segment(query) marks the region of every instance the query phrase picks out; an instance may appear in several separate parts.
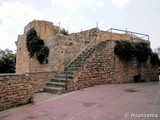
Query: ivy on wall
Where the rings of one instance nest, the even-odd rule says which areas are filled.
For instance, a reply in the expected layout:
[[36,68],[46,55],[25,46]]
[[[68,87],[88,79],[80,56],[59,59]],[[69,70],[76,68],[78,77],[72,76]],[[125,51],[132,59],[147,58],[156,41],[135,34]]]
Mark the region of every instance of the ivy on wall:
[[136,44],[135,42],[136,52],[136,56],[138,61],[141,62],[147,62],[149,57],[150,56],[151,56],[152,51],[150,47],[150,44],[147,42],[137,42]]
[[37,59],[41,65],[42,64],[48,63],[48,58],[47,60],[49,53],[49,49],[48,47],[44,45],[44,41],[38,36],[36,30],[35,32],[34,28],[30,29],[27,33],[26,40],[26,47],[29,53],[30,58],[32,58],[32,57]]
[[125,61],[127,61],[132,60],[135,56],[139,62],[147,62],[147,61],[149,57],[150,55],[151,57],[151,51],[150,44],[147,42],[134,42],[123,40],[119,40],[121,41],[116,41],[117,44],[115,45],[114,50],[115,54],[121,59]]
[[136,52],[135,45],[133,42],[131,42],[124,40],[125,41],[121,40],[120,41],[116,41],[117,44],[115,45],[114,50],[115,54],[118,55],[119,58],[125,61],[128,61],[132,59],[135,55],[135,50]]
[[150,63],[153,65],[157,65],[158,64],[159,66],[160,61],[158,57],[158,54],[156,53],[152,53],[150,59]]

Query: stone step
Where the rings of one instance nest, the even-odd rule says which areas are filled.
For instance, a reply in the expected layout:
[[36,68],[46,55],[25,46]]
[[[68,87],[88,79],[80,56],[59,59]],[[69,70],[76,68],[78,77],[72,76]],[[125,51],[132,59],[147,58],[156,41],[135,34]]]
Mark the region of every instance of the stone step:
[[89,53],[93,53],[91,52],[95,51],[95,49],[92,49],[88,50],[86,54]]
[[66,77],[70,79],[74,78],[73,77],[73,75],[67,75],[67,77],[65,73],[60,73],[56,75],[55,78],[66,78]]
[[88,55],[92,54],[95,50],[90,50],[87,52],[87,56]]
[[[78,66],[76,65],[72,65],[65,69],[65,72],[68,71],[70,71],[74,73],[79,69],[81,68],[79,64]],[[72,75],[73,75],[73,74],[72,73]]]
[[70,64],[70,65],[81,64],[82,60],[75,60],[75,61]]
[[76,72],[77,71],[70,70],[66,71],[67,73],[67,75],[74,75]]
[[83,59],[81,58],[86,57],[87,53],[85,54],[82,55],[81,53],[77,58],[79,59]]
[[81,67],[82,65],[82,61],[78,63],[74,63],[69,66],[68,69],[72,67]]
[[90,53],[85,53],[87,54],[78,56],[76,60],[75,61],[77,61],[77,60],[80,61],[85,58],[89,58],[89,54],[92,54]]
[[[57,82],[66,83],[66,78],[54,78],[50,81],[53,82]],[[69,80],[68,78],[67,80]]]
[[66,85],[66,83],[64,82],[48,82],[47,81],[46,86],[59,87],[63,87],[63,89]]
[[84,59],[85,58],[77,58],[70,64],[74,63],[78,63]]
[[[47,82],[47,83],[43,90],[46,92],[57,94],[60,94],[65,92],[65,88],[68,81],[72,79],[73,79],[74,75],[77,71],[77,70],[81,68],[87,59],[90,58],[91,55],[96,52],[103,48],[105,45],[105,43],[100,43],[102,44],[99,44],[89,49],[84,52],[84,51],[70,64],[64,72],[60,73],[57,74],[54,79],[53,79],[49,82]],[[66,75],[67,72],[67,76]],[[65,78],[67,77],[67,79]]]
[[74,71],[80,69],[82,67],[70,67],[68,68],[67,69],[67,70],[72,71]]
[[44,92],[55,94],[61,94],[65,92],[65,88],[59,87],[57,87],[45,86],[43,89]]
[[81,59],[77,59],[71,64],[77,64],[84,61],[90,57],[88,56],[86,57],[85,57]]

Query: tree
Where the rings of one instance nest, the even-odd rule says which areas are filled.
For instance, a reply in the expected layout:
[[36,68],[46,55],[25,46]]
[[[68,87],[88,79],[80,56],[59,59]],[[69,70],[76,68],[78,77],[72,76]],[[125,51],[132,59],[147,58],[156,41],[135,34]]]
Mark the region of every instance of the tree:
[[11,50],[7,49],[3,50],[0,49],[0,73],[15,73],[16,58],[16,54],[14,54]]

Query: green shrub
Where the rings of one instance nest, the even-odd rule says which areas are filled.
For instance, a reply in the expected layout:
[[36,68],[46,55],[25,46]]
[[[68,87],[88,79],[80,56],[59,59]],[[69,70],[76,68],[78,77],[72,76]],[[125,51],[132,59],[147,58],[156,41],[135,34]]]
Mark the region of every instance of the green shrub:
[[144,62],[142,63],[147,62],[148,59],[151,54],[151,51],[150,44],[146,42],[137,42],[136,44],[135,42],[136,50],[136,54],[137,60],[140,62]]
[[128,61],[132,59],[135,55],[135,50],[136,52],[135,46],[136,45],[132,42],[120,40],[121,41],[116,41],[117,43],[114,48],[114,50],[115,54],[119,56],[119,58],[124,59],[122,60]]
[[137,60],[140,62],[146,62],[151,54],[151,49],[149,43],[145,42],[137,42],[137,43],[129,41],[123,40],[119,40],[121,41],[116,41],[117,44],[115,45],[114,50],[115,54],[118,55],[119,58],[125,60],[123,61],[128,61],[134,59],[132,58],[137,57]]
[[152,53],[150,57],[150,63],[153,65],[157,65],[159,62],[158,54],[156,53]]
[[36,58],[38,59],[40,64],[48,63],[48,59],[47,61],[46,56],[50,55],[49,54],[49,50],[48,47],[44,46],[36,53]]
[[12,52],[14,51],[7,49],[4,50],[0,49],[0,73],[15,73],[16,63],[16,54]]
[[30,58],[35,57],[36,57],[36,58],[39,62],[41,64],[47,63],[47,58],[49,54],[49,50],[47,46],[44,45],[44,41],[38,36],[37,35],[36,30],[35,32],[34,28],[33,28],[27,32],[26,41],[26,47],[29,53]]
[[67,30],[63,28],[63,29],[60,30],[60,33],[64,35],[68,35],[68,31]]

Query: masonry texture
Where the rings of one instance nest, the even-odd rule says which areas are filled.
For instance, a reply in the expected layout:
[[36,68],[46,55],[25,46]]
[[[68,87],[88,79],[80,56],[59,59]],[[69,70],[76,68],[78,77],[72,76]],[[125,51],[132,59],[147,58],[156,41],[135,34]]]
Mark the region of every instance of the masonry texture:
[[[91,41],[96,38],[97,43],[101,42],[105,40],[122,40],[120,39],[127,40],[138,41],[143,40],[135,36],[131,36],[127,34],[110,33],[110,32],[100,30],[97,28],[93,28],[88,30],[75,33],[72,33],[66,36],[58,33],[59,29],[58,27],[53,25],[53,23],[46,21],[33,20],[33,21],[28,24],[24,29],[24,34],[18,36],[17,44],[17,48],[16,73],[40,72],[49,71],[63,71],[66,65],[75,57],[76,57],[79,52]],[[26,37],[27,31],[31,29],[32,28],[34,28],[39,36],[43,39],[45,43],[49,48],[50,52],[49,51],[48,64],[40,65],[37,60],[34,58],[29,58],[27,49],[26,48]]]
[[[63,71],[65,66],[85,47],[90,41],[90,39],[88,40],[84,38],[79,38],[70,36],[66,36],[61,34],[58,34],[58,28],[51,23],[52,22],[44,21],[40,21],[34,20],[27,25],[24,30],[24,34],[18,36],[17,47],[16,73],[22,73],[37,72],[56,71]],[[49,48],[50,52],[49,51],[48,64],[40,65],[37,60],[34,58],[29,58],[27,49],[26,48],[26,37],[27,31],[31,29],[32,28],[34,28],[39,36],[43,39],[45,43]]]
[[111,40],[107,41],[105,41],[102,45],[101,43],[101,48],[87,60],[83,67],[78,71],[77,72],[75,76],[76,76],[73,80],[69,81],[67,88],[68,91],[71,91],[88,87],[101,84],[121,83],[125,83],[134,82],[134,77],[137,75],[141,74],[141,80],[146,81],[157,81],[159,80],[158,73],[158,66],[156,65],[151,65],[149,61],[145,63],[141,63],[141,65],[142,66],[138,67],[138,63],[137,59],[133,59],[132,61],[126,62],[120,60],[114,53],[114,47],[116,43],[113,41],[109,41]]
[[[16,69],[16,74],[8,75],[0,75],[0,110],[2,110],[22,104],[27,104],[34,94],[43,88],[43,91],[53,93],[61,93],[81,89],[83,88],[101,84],[122,83],[134,82],[136,77],[140,76],[143,81],[158,81],[158,65],[151,65],[149,60],[145,63],[139,64],[136,59],[131,60],[133,61],[125,62],[121,61],[114,53],[115,40],[127,40],[135,42],[143,41],[150,42],[133,35],[131,35],[126,32],[125,34],[113,33],[106,31],[99,30],[98,28],[93,28],[88,30],[70,34],[66,35],[60,34],[59,31],[60,31],[58,27],[53,25],[53,23],[46,21],[32,20],[24,29],[24,34],[18,36],[17,46]],[[26,37],[27,31],[32,28],[34,28],[39,36],[44,40],[45,44],[49,49],[48,64],[39,64],[35,58],[29,58],[27,49],[26,48]],[[71,73],[67,74],[67,69]]]
[[42,89],[46,82],[55,76],[55,72],[47,72],[45,73],[39,73],[19,74],[21,75],[16,74],[12,74],[0,75],[0,111],[11,107],[15,107],[19,105],[26,104],[31,100],[33,94],[34,94],[40,90],[41,89]]

